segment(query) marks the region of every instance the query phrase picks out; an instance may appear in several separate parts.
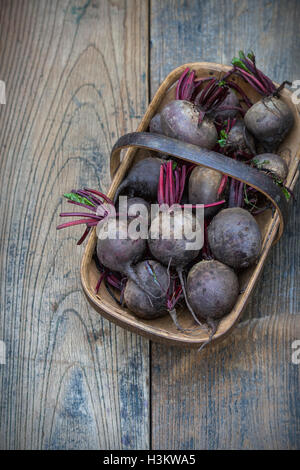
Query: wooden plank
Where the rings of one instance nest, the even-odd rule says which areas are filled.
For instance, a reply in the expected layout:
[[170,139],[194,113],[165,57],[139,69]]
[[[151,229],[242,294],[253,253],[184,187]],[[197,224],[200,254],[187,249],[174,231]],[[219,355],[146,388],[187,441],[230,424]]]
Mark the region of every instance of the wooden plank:
[[153,415],[152,425],[153,449],[298,449],[300,440],[299,411],[299,365],[292,363],[292,342],[300,337],[300,323],[298,317],[287,313],[248,320],[241,323],[227,340],[203,351],[201,355],[189,350],[184,351],[163,346],[152,347],[152,405]]
[[5,222],[1,224],[1,326],[0,339],[5,341],[7,349],[7,364],[0,366],[1,389],[0,447],[4,449],[132,449],[147,448],[149,444],[148,387],[149,366],[147,341],[112,325],[91,309],[82,292],[80,281],[80,261],[83,248],[75,245],[82,229],[56,232],[60,212],[67,207],[60,195],[72,189],[87,186],[106,191],[109,185],[108,158],[111,147],[118,136],[135,129],[147,105],[148,2],[136,0],[121,1],[95,0],[23,1],[1,1],[0,60],[0,76],[7,86],[7,105],[0,107],[1,177],[1,213]]
[[[212,347],[199,356],[196,352],[171,349],[153,344],[152,351],[152,449],[165,449],[278,448],[282,449],[299,448],[300,443],[299,388],[299,367],[291,362],[292,342],[300,337],[298,313],[300,313],[300,286],[299,267],[300,256],[298,207],[294,204],[290,212],[290,219],[282,240],[272,250],[260,282],[240,325],[224,343]],[[228,64],[239,49],[253,49],[256,53],[261,68],[277,81],[300,79],[300,44],[299,31],[300,11],[296,0],[270,2],[257,0],[229,1],[185,1],[169,0],[165,2],[153,0],[151,4],[151,48],[150,63],[152,96],[162,80],[173,68],[189,61],[204,60]],[[300,190],[299,183],[296,192],[299,200]]]

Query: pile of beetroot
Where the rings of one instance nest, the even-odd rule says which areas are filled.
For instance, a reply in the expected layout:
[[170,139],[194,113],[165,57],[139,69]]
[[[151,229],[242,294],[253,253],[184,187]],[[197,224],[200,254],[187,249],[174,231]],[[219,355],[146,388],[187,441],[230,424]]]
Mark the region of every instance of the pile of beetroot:
[[[199,328],[207,328],[210,340],[215,333],[220,319],[230,312],[236,303],[240,291],[237,273],[256,263],[261,251],[262,238],[255,216],[269,208],[266,198],[253,188],[211,169],[194,165],[157,153],[134,164],[116,192],[113,202],[103,194],[92,189],[74,190],[65,196],[70,204],[80,206],[80,211],[63,213],[61,217],[76,217],[72,221],[59,225],[58,229],[83,223],[86,227],[78,244],[82,243],[92,229],[102,220],[102,231],[109,222],[110,206],[114,205],[118,218],[118,235],[127,228],[128,222],[142,216],[131,210],[137,203],[145,207],[145,214],[150,214],[150,204],[155,203],[168,209],[176,203],[176,208],[171,213],[171,229],[169,238],[165,239],[162,234],[163,210],[152,220],[147,218],[149,237],[136,239],[125,238],[107,239],[98,238],[94,260],[99,270],[99,281],[95,288],[97,293],[102,282],[116,302],[126,306],[138,317],[149,320],[169,314],[178,329],[188,334]],[[265,172],[281,188],[288,200],[292,192],[284,185],[288,170],[286,163],[276,152],[279,146],[294,125],[292,110],[279,98],[284,84],[277,89],[271,80],[257,68],[253,52],[247,55],[240,51],[239,57],[233,59],[231,70],[220,80],[213,76],[198,78],[194,71],[187,68],[177,82],[175,99],[164,106],[160,113],[154,116],[149,127],[150,132],[161,134],[216,151]],[[204,244],[202,249],[187,250],[185,237],[178,239],[175,234],[183,230],[184,219],[188,217],[193,226],[195,216],[193,212],[187,214],[183,209],[184,204],[190,204],[194,207],[204,203]],[[183,329],[176,313],[177,303],[185,303],[195,322],[195,328]],[[262,96],[254,105],[234,79],[235,75],[241,77]],[[128,195],[128,218],[123,218],[119,205],[119,195]]]

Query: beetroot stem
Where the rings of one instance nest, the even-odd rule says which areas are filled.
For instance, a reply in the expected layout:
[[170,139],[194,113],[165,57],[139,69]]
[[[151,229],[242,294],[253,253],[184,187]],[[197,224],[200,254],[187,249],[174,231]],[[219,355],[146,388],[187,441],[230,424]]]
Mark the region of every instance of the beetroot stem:
[[158,190],[158,201],[159,205],[163,204],[164,202],[164,164],[162,164],[160,168],[160,172]]
[[247,81],[261,94],[267,95],[268,94],[268,90],[261,84],[257,78],[253,76],[249,73],[238,67],[236,67],[236,70],[241,74],[243,78]]
[[181,172],[180,185],[180,191],[179,196],[177,201],[180,205],[183,194],[185,185],[186,177],[186,165],[183,165],[182,168]]
[[85,188],[84,189],[90,193],[97,195],[101,197],[108,203],[112,205],[113,205],[113,201],[104,194],[96,190]]
[[180,93],[181,85],[185,77],[188,73],[190,69],[187,67],[184,71],[179,79],[179,80],[176,87],[176,99],[179,100],[180,98]]
[[69,212],[71,213],[62,213],[61,212],[60,217],[70,217],[74,216],[85,217],[91,218],[99,220],[99,216],[95,214],[83,213]]
[[99,221],[94,219],[78,219],[80,220],[73,221],[59,225],[58,227],[57,225],[57,230],[58,230],[72,226],[83,224],[87,224],[91,226],[95,226],[97,225]]
[[91,206],[83,203],[80,203],[75,201],[67,200],[68,203],[80,206],[90,210],[94,212],[96,211],[96,207],[95,206]]
[[91,229],[91,227],[87,226],[85,231],[82,236],[77,242],[77,245],[81,245],[85,239],[88,235]]
[[226,82],[229,87],[234,89],[240,94],[243,99],[245,103],[248,107],[249,109],[252,105],[252,103],[251,101],[243,90],[235,83],[231,81],[228,81]]
[[220,196],[224,190],[226,186],[228,179],[228,175],[223,175],[221,180],[220,185],[217,192],[217,195]]
[[101,284],[105,276],[105,272],[102,272],[100,276],[95,289],[95,293],[97,294],[99,290]]
[[168,163],[168,169],[169,187],[169,205],[171,206],[173,205],[175,201],[174,192],[175,192],[173,175],[172,164],[173,162],[171,161],[169,162]]
[[180,189],[180,171],[179,167],[178,169],[176,168],[174,173],[175,179],[175,200],[177,203],[181,201],[179,201]]

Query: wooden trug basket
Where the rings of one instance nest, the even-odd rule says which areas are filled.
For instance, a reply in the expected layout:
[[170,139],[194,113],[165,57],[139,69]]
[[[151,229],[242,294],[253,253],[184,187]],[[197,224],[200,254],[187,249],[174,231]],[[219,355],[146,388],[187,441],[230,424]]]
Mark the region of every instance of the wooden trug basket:
[[[231,159],[215,163],[214,152],[207,151],[203,158],[197,155],[197,147],[167,138],[157,136],[151,139],[143,133],[147,130],[151,119],[166,103],[175,98],[175,89],[174,85],[186,67],[195,70],[198,77],[215,75],[220,78],[231,68],[220,64],[202,62],[182,65],[171,72],[162,83],[149,106],[137,130],[139,134],[135,133],[121,137],[114,147],[111,156],[111,173],[113,180],[107,195],[112,198],[117,188],[134,162],[149,155],[149,149],[167,149],[176,156],[180,150],[182,158],[194,161],[205,166],[209,166],[249,183],[254,187],[256,176],[247,174],[250,169],[245,165],[238,162],[238,167],[228,168],[224,167],[224,161],[230,166]],[[97,295],[95,289],[99,276],[93,257],[96,244],[96,230],[94,229],[88,241],[83,255],[81,267],[81,278],[84,291],[92,306],[107,319],[127,329],[144,336],[151,340],[186,347],[193,347],[198,348],[209,338],[204,330],[196,329],[193,334],[183,333],[176,329],[169,315],[151,321],[138,318],[126,308],[122,308],[111,298],[103,283]],[[280,238],[287,215],[287,211],[283,200],[278,206],[278,194],[269,194],[262,189],[267,180],[263,180],[255,186],[265,194],[274,202],[277,209],[275,214],[268,210],[256,217],[262,232],[263,240],[261,255],[256,265],[245,270],[239,277],[241,293],[233,310],[221,320],[213,341],[223,339],[238,321],[248,301],[262,270],[272,244]],[[298,177],[298,165],[300,153],[300,120],[298,108],[291,100],[291,92],[285,89],[281,94],[282,98],[293,111],[295,118],[295,123],[294,127],[277,152],[286,160],[289,169],[286,185],[293,189]],[[179,321],[184,328],[191,328],[195,326],[194,321],[187,309],[181,307],[178,311]],[[261,97],[247,84],[241,79],[233,77],[237,84],[246,91],[254,103]],[[129,147],[120,162],[120,148]],[[271,179],[260,172],[261,177]],[[239,177],[239,170],[244,174]],[[277,186],[271,182],[273,187]]]

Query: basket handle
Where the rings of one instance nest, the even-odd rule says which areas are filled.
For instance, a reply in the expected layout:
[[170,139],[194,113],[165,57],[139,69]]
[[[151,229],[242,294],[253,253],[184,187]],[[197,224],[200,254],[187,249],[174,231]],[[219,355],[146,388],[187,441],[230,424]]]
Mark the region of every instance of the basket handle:
[[280,187],[275,184],[270,177],[257,169],[248,166],[243,163],[227,157],[219,153],[191,144],[159,134],[144,132],[132,132],[124,135],[118,139],[111,152],[110,161],[111,174],[113,174],[120,163],[120,150],[127,147],[136,147],[155,151],[179,158],[183,160],[216,170],[237,180],[241,181],[263,193],[272,203],[277,210],[280,222],[276,240],[276,243],[280,238],[287,222],[288,210],[288,205],[284,194]]

